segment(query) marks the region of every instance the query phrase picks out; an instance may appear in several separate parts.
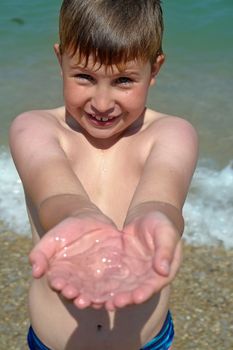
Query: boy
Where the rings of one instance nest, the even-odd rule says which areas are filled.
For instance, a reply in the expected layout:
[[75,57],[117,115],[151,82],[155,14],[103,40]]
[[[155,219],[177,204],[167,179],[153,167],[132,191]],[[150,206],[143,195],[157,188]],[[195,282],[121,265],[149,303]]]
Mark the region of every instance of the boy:
[[31,326],[28,336],[29,349],[76,350],[122,349],[126,350],[147,349],[170,349],[174,335],[171,316],[168,310],[170,282],[174,279],[181,262],[181,236],[183,229],[182,208],[197,160],[197,136],[191,125],[183,119],[162,114],[145,107],[148,89],[154,82],[164,59],[162,48],[162,12],[159,0],[64,0],[61,8],[60,19],[60,44],[54,47],[62,72],[65,106],[51,110],[35,111],[22,114],[13,121],[10,133],[10,143],[13,157],[24,187],[27,206],[32,229],[34,247],[30,255],[33,277],[29,297],[29,305]]

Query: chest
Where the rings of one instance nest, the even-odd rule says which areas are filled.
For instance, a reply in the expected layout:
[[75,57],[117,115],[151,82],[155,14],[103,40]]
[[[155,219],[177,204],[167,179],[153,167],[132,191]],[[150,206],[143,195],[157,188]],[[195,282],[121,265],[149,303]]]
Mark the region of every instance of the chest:
[[85,145],[79,145],[78,149],[69,153],[69,155],[73,170],[90,198],[105,214],[113,219],[119,227],[123,224],[127,211],[140,178],[142,170],[142,160],[138,148],[136,150],[131,143],[126,146],[121,145],[110,150],[100,150],[93,149]]

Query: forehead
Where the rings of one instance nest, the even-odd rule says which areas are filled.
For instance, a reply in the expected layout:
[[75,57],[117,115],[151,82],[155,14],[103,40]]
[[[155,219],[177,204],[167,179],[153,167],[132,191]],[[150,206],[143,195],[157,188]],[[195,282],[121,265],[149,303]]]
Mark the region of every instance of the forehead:
[[124,62],[119,62],[115,64],[109,65],[101,64],[91,53],[88,58],[84,57],[79,57],[81,56],[77,53],[71,56],[69,53],[64,53],[63,58],[66,64],[67,64],[72,68],[86,69],[88,70],[97,71],[102,70],[106,72],[115,73],[134,70],[139,70],[143,69],[149,65],[150,65],[149,61],[147,62],[143,62],[142,60],[138,59],[128,61]]

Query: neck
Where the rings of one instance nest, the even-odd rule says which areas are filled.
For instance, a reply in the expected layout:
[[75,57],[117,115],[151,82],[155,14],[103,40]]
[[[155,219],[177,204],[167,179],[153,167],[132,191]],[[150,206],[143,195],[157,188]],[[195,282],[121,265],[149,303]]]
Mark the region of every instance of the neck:
[[86,130],[70,115],[69,115],[66,110],[65,120],[68,126],[75,131],[83,134],[88,141],[93,146],[98,149],[105,150],[112,147],[115,144],[121,139],[125,137],[128,137],[135,134],[141,129],[143,125],[145,112],[146,108],[145,108],[141,116],[128,127],[128,128],[117,134],[115,134],[108,138],[96,138],[86,132]]

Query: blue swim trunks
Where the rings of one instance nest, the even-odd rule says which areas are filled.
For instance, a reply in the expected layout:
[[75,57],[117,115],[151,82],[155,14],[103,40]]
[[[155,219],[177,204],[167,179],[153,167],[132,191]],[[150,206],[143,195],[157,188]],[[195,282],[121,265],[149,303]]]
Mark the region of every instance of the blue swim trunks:
[[172,344],[174,337],[174,327],[172,317],[170,311],[168,313],[165,321],[162,328],[155,338],[154,338],[150,341],[141,349],[139,350],[169,350]]
[[[162,328],[158,335],[149,342],[142,348],[139,350],[169,350],[172,344],[172,342],[174,338],[174,328],[172,319],[171,314],[172,313],[168,312],[166,319]],[[30,350],[51,350],[42,343],[36,335],[33,330],[30,326],[27,338],[28,343],[29,347]]]

